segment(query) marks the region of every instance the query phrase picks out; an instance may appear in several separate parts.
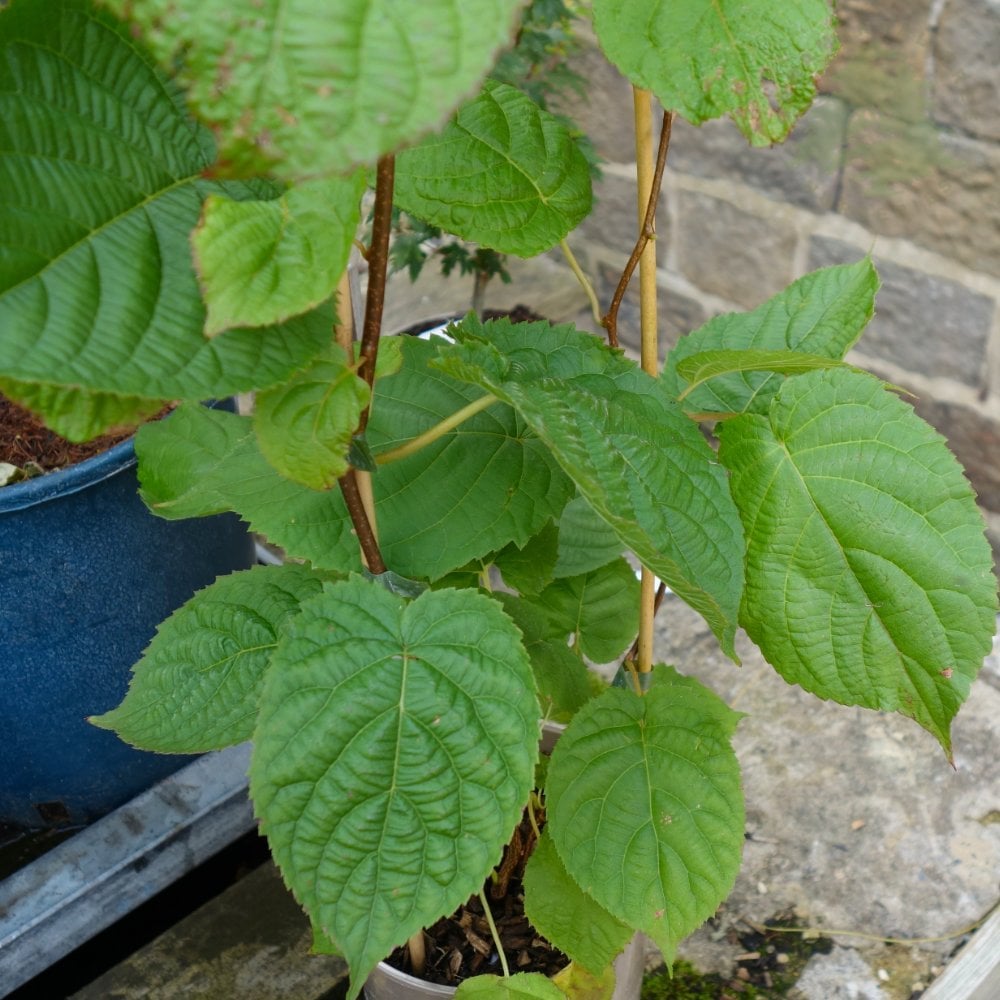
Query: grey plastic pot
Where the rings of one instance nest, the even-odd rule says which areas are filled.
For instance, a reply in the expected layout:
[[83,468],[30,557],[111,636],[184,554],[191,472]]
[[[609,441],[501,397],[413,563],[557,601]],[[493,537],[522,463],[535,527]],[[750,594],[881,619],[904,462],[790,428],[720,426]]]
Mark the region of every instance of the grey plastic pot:
[[[365,983],[364,993],[367,1000],[424,1000],[428,998],[445,998],[454,996],[456,987],[433,984],[409,975],[381,962]],[[645,966],[645,953],[642,936],[636,934],[615,961],[616,985],[611,1000],[635,1000],[639,997]]]

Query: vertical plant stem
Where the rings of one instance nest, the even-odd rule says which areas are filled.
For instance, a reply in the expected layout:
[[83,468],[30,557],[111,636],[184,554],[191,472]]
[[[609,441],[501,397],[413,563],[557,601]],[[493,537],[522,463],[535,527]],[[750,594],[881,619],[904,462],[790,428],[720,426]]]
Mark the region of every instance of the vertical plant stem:
[[354,325],[349,272],[346,268],[338,283],[336,297],[338,321],[334,331],[336,342],[344,351],[350,364],[354,362]]
[[[338,284],[337,291],[337,304],[339,321],[335,328],[335,340],[344,351],[349,364],[353,364],[355,359],[354,324],[351,287],[349,273],[345,270]],[[375,513],[371,474],[362,470],[355,470],[357,485],[373,536],[377,543],[378,531]]]
[[[361,364],[360,373],[370,386],[374,384],[375,371],[382,320],[388,263],[388,254],[391,229],[392,206],[394,179],[394,157],[388,154],[377,161],[376,186],[371,245],[368,251],[369,277],[360,353]],[[369,409],[365,408],[357,431],[363,433],[367,425]]]
[[652,237],[655,231],[653,225],[655,218],[647,219],[650,200],[656,196],[653,192],[655,170],[653,152],[653,124],[650,92],[633,87],[637,176],[637,204],[639,233],[647,237],[641,251],[639,264],[640,296],[641,362],[643,370],[652,375],[657,375],[658,365],[657,291],[656,284],[656,242]]
[[426,965],[426,950],[423,930],[420,930],[409,938],[407,944],[411,968],[414,974],[419,977],[423,975]]
[[647,244],[655,236],[655,221],[656,209],[668,152],[673,120],[673,113],[668,111],[664,115],[652,184],[637,240],[614,293],[608,312],[601,321],[607,331],[609,343],[614,347],[618,347],[617,326],[617,315],[632,276]]
[[363,498],[358,483],[356,470],[352,468],[343,476],[338,481],[359,545],[364,562],[371,573],[377,575],[386,572],[386,567],[381,555],[377,540],[366,510]]
[[505,977],[510,977],[510,972],[506,957],[503,948],[500,936],[487,900],[484,892],[480,889],[479,898],[483,907],[485,916],[490,928],[491,934],[498,953],[499,960]]
[[[651,237],[652,222],[648,209],[652,199],[654,204],[659,192],[654,187],[652,99],[650,92],[633,87],[637,179],[638,223],[641,237],[646,236],[639,263],[640,293],[641,364],[644,371],[654,376],[658,373],[658,347],[656,261],[656,242]],[[655,605],[655,577],[649,569],[643,565],[641,573],[640,612],[637,664],[639,672],[646,673],[652,670]]]
[[376,516],[372,478],[371,472],[365,470],[355,470],[359,494],[376,544],[378,544],[378,525]]
[[527,809],[529,820],[537,841],[541,839],[541,831],[537,819],[535,811],[535,803],[538,801],[536,792],[532,792],[531,796],[529,797]]
[[[369,276],[361,343],[359,373],[371,388],[374,382],[385,295],[394,180],[394,158],[388,154],[378,161],[371,247],[368,251]],[[386,567],[381,555],[374,526],[374,508],[369,481],[363,489],[359,483],[359,473],[352,467],[338,482],[366,565],[370,572],[376,575],[386,572]],[[367,426],[370,404],[362,411],[357,432],[363,434]]]

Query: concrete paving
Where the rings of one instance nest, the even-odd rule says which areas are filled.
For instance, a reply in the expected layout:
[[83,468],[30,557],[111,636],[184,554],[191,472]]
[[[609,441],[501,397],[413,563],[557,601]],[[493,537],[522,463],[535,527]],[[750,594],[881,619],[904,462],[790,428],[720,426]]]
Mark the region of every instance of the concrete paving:
[[[981,918],[1000,898],[1000,781],[996,752],[1000,699],[1000,653],[995,649],[953,727],[956,769],[951,769],[932,736],[902,717],[823,702],[780,679],[745,636],[737,647],[744,664],[738,668],[723,656],[705,623],[676,598],[667,598],[658,618],[656,656],[699,678],[745,715],[734,740],[743,771],[748,833],[741,874],[720,915],[719,926],[698,931],[681,950],[702,969],[729,970],[740,947],[726,939],[748,921],[759,925],[792,908],[808,926],[852,932],[834,937],[840,947],[830,956],[817,956],[798,986],[808,1000],[847,997],[910,998],[915,984],[926,984],[961,939],[951,935]],[[941,938],[910,946],[888,945],[878,938]],[[848,992],[831,992],[831,980],[853,985]]]

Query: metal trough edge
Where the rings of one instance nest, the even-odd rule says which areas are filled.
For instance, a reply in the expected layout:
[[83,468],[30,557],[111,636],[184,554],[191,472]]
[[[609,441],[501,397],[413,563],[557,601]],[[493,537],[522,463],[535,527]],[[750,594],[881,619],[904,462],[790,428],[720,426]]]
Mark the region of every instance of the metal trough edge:
[[0,999],[17,988],[255,826],[247,792],[250,743],[201,757],[0,882]]

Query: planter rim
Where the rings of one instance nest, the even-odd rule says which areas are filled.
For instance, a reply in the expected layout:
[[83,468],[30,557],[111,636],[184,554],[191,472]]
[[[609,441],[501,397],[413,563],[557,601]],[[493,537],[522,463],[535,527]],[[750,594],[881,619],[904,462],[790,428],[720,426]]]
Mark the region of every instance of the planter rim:
[[106,451],[76,464],[0,488],[0,514],[26,509],[56,498],[73,494],[111,477],[136,464],[137,460],[135,453],[133,436],[113,446]]

